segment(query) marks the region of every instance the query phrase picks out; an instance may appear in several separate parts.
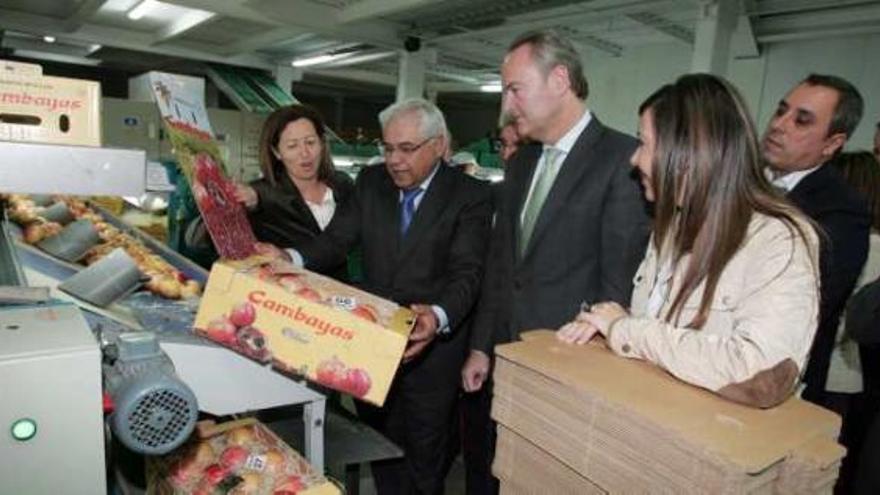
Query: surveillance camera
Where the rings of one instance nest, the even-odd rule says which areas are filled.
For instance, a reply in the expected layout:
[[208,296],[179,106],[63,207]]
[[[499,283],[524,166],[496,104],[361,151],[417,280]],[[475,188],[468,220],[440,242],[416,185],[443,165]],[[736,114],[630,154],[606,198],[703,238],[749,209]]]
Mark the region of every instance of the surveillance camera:
[[407,36],[404,41],[404,48],[409,52],[416,52],[420,50],[421,46],[421,42],[420,38],[413,36]]

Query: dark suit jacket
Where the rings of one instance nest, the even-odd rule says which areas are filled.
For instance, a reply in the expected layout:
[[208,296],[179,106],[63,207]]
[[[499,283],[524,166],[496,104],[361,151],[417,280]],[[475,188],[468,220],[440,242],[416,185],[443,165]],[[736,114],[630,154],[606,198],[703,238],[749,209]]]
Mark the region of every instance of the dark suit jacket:
[[[259,241],[273,244],[279,247],[298,249],[321,234],[321,229],[298,189],[286,173],[281,173],[277,183],[274,187],[264,178],[253,181],[250,185],[256,190],[259,200],[255,209],[247,213],[256,237]],[[332,189],[337,206],[337,212],[342,211],[354,192],[354,182],[345,172],[337,171],[329,185]],[[335,265],[327,267],[320,272],[344,281],[347,279],[346,259]]]
[[611,299],[628,307],[632,289],[632,278],[644,255],[650,227],[647,206],[629,160],[636,146],[634,139],[604,126],[593,115],[590,123],[579,137],[564,161],[536,222],[530,242],[520,259],[517,248],[521,212],[542,147],[539,143],[522,147],[507,165],[494,225],[484,288],[472,332],[471,348],[489,353],[495,344],[515,340],[522,331],[540,328],[556,329],[577,315],[581,301],[592,303]]
[[820,238],[821,297],[819,323],[804,378],[807,388],[804,393],[804,398],[821,403],[820,397],[825,388],[830,358],[841,314],[865,262],[867,255],[871,220],[864,200],[844,180],[830,164],[826,164],[804,178],[788,193],[788,197],[814,221],[818,224],[824,233]]
[[[489,185],[452,169],[440,162],[437,171],[422,199],[406,235],[402,237],[400,231],[400,193],[382,164],[363,169],[356,181],[354,200],[350,202],[344,214],[337,215],[323,235],[300,250],[306,262],[306,268],[320,271],[339,262],[351,248],[359,244],[362,248],[364,281],[362,285],[365,290],[403,305],[418,303],[439,305],[446,313],[459,351],[444,364],[456,378],[463,354],[467,321],[478,299],[490,227],[492,209]],[[450,347],[451,341],[433,347]],[[437,354],[431,348],[425,354]]]

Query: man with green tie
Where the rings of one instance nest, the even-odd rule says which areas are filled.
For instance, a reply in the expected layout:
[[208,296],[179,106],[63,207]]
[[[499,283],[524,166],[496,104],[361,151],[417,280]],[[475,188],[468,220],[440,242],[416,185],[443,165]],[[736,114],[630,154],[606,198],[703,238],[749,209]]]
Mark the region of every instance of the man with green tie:
[[490,372],[493,345],[517,339],[522,331],[541,328],[557,329],[577,314],[582,302],[613,300],[628,306],[632,288],[632,278],[646,248],[650,219],[638,183],[628,162],[637,144],[633,138],[604,126],[586,106],[588,87],[579,56],[571,43],[552,32],[528,32],[512,42],[501,67],[503,87],[502,110],[513,118],[518,134],[531,143],[521,147],[506,164],[504,181],[499,195],[486,276],[472,331],[469,355],[461,373],[464,391],[481,393],[465,398],[466,433],[465,452],[469,493],[488,493],[495,490],[489,471],[493,428],[487,417],[491,383],[485,384]]

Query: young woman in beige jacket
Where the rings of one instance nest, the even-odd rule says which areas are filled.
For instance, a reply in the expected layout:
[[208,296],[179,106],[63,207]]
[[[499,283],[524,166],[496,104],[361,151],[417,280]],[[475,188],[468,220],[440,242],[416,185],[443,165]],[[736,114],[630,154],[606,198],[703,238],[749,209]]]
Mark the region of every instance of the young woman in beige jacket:
[[757,407],[769,407],[780,403],[795,390],[816,330],[819,298],[818,263],[818,238],[809,221],[781,195],[774,191],[761,173],[756,132],[742,99],[730,84],[717,76],[698,74],[684,76],[654,93],[640,108],[640,144],[631,161],[641,174],[645,195],[655,206],[654,232],[645,257],[635,276],[631,311],[611,301],[594,304],[557,332],[562,341],[584,344],[598,332],[613,351],[621,356],[652,361],[682,380],[707,389],[733,401]]

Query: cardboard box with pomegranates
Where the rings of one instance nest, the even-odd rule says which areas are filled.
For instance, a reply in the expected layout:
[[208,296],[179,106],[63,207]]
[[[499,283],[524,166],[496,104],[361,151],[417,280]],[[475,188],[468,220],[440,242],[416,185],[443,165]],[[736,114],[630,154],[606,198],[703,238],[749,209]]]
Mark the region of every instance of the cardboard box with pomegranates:
[[162,456],[150,456],[147,460],[147,495],[206,495],[222,493],[233,495],[341,495],[341,490],[321,473],[316,471],[303,456],[291,448],[263,424],[251,418],[216,425],[211,421],[202,421],[191,439],[172,453]]
[[212,268],[194,326],[197,333],[261,362],[271,362],[274,367],[378,405],[383,404],[399,364],[414,322],[413,312],[389,301],[329,278],[277,260],[271,261],[264,257],[253,257],[237,261],[220,260]]

